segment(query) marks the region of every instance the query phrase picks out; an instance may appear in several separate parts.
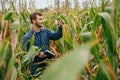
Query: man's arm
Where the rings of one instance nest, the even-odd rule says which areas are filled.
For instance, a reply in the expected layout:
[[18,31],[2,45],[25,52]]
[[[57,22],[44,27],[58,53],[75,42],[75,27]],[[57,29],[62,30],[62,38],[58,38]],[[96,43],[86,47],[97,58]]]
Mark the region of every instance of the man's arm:
[[61,38],[62,36],[62,29],[64,25],[64,22],[62,21],[60,21],[59,26],[57,32],[53,32],[47,29],[48,35],[50,40],[57,40]]
[[52,30],[47,29],[47,33],[50,40],[57,40],[61,38],[62,36],[62,28],[60,27],[57,28],[59,29],[55,32],[51,31]]

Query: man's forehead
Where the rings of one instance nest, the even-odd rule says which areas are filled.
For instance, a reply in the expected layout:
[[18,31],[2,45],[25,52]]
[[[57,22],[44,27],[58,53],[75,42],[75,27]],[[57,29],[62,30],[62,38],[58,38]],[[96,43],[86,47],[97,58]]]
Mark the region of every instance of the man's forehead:
[[43,16],[36,15],[37,18],[43,18]]

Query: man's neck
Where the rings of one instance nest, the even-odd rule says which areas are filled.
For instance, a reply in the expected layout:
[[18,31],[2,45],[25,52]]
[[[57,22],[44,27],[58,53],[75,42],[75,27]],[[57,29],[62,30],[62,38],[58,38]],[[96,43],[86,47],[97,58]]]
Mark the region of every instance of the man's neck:
[[36,32],[40,32],[40,29],[42,28],[35,26],[37,25],[33,25],[33,30]]

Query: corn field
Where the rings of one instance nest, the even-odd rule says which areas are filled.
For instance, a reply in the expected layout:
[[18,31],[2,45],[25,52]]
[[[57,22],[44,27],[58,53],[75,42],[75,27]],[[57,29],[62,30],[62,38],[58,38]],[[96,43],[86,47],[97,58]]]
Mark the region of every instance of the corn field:
[[[5,9],[4,12],[0,12],[0,80],[120,80],[120,0],[113,0],[111,4],[107,5],[109,4],[103,0],[102,1],[99,7],[92,5],[91,7],[82,9],[78,7],[74,8],[62,7],[58,9],[53,10],[47,9],[49,10],[38,10],[36,11],[40,11],[43,15],[45,19],[44,25],[51,30],[56,31],[57,29],[58,24],[62,19],[65,23],[65,25],[63,29],[63,37],[59,40],[55,41],[51,41],[50,47],[52,52],[56,55],[55,58],[52,59],[48,61],[43,61],[49,65],[43,73],[42,76],[35,77],[31,77],[30,74],[30,65],[31,59],[32,59],[36,56],[40,49],[38,47],[34,46],[31,45],[29,50],[30,51],[26,52],[22,49],[22,39],[25,34],[32,28],[31,25],[29,17],[30,13],[34,10],[29,9],[18,11],[13,3],[10,5],[10,9]],[[33,39],[31,42],[33,43]]]

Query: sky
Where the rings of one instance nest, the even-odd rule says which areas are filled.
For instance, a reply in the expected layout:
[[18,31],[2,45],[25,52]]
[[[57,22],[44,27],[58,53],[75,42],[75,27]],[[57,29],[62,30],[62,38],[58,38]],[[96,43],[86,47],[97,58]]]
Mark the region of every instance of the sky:
[[54,6],[54,0],[36,0],[35,4],[36,8],[42,8],[49,7],[47,6],[53,4]]
[[[51,5],[54,6],[54,0],[36,0],[35,4],[36,8],[43,8],[47,7]],[[61,4],[64,0],[60,0]],[[74,0],[70,0],[68,1],[72,1]],[[80,1],[82,0],[78,0]]]
[[[54,6],[54,0],[36,0],[35,4],[36,8],[39,8],[37,9],[42,8],[43,8],[47,7],[51,5]],[[82,5],[82,2],[87,0],[78,0],[79,4],[79,6]],[[72,8],[74,5],[74,0],[69,0],[70,3],[72,3]],[[66,0],[60,0],[60,3],[64,2]],[[97,1],[99,0],[95,0]]]
[[[35,0],[35,7],[38,9],[44,8],[50,6],[51,4],[53,8],[54,4],[54,0]],[[80,8],[81,6],[83,1],[87,1],[85,0],[78,0],[79,4]],[[73,1],[75,0],[70,0],[68,1],[72,3],[72,8],[74,6],[74,2]],[[66,0],[60,0],[61,3]],[[94,0],[97,2],[99,0]],[[1,4],[0,6],[0,11],[1,9]],[[29,1],[30,0],[28,0],[28,1]]]
[[[37,9],[38,7],[38,9],[47,7],[51,5],[54,6],[54,0],[36,0],[35,5]],[[87,1],[85,0],[78,0],[80,8],[81,6],[82,8],[82,2]],[[69,0],[70,3],[72,3],[71,6],[74,7],[74,0]],[[61,3],[65,1],[66,0],[60,0]],[[98,3],[99,0],[94,0]]]
[[[51,5],[52,5],[53,8],[54,4],[54,0],[35,0],[35,7],[38,9],[47,7]],[[86,0],[78,0],[81,5],[81,2],[84,1]],[[65,1],[66,0],[60,0],[61,3]],[[73,3],[73,0],[69,0],[69,2]],[[0,6],[0,11],[1,9],[1,4]],[[74,6],[74,4],[71,5]],[[26,0],[28,1],[30,0]]]
[[[35,4],[36,8],[38,8],[38,9],[47,7],[51,5],[54,6],[54,0],[34,0],[36,1]],[[78,0],[79,4],[79,6],[82,6],[82,2],[87,1],[85,0]],[[74,5],[74,0],[69,0],[70,3],[72,3],[72,8]],[[61,3],[65,1],[66,0],[60,0]],[[98,3],[99,0],[94,0]],[[113,0],[109,0],[111,1]]]

